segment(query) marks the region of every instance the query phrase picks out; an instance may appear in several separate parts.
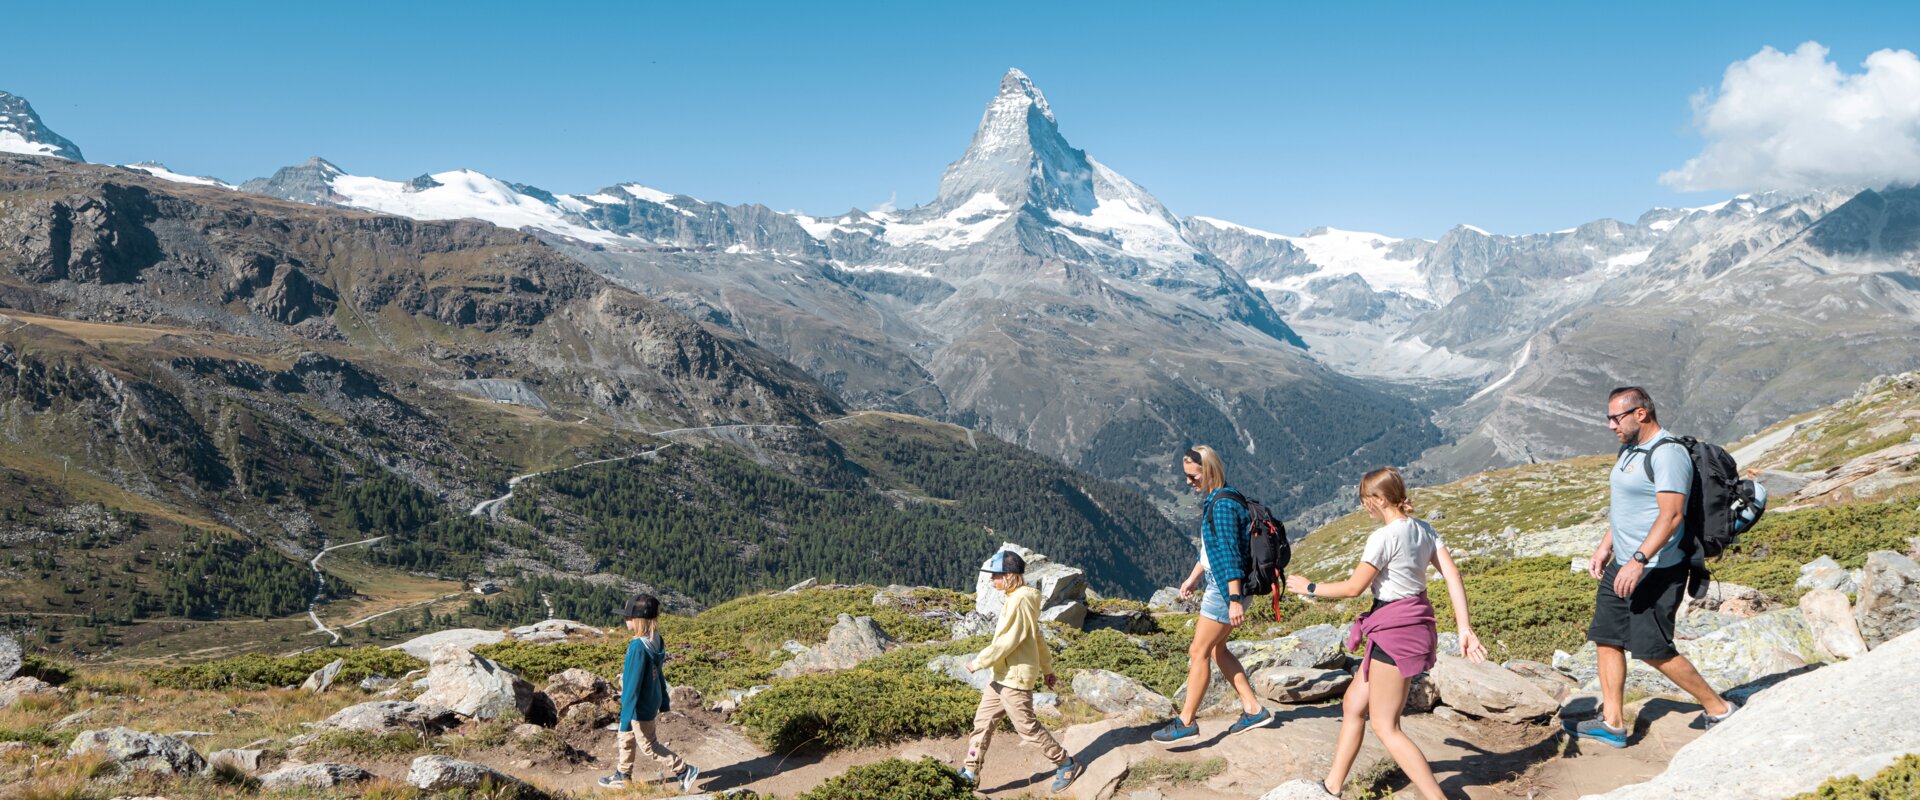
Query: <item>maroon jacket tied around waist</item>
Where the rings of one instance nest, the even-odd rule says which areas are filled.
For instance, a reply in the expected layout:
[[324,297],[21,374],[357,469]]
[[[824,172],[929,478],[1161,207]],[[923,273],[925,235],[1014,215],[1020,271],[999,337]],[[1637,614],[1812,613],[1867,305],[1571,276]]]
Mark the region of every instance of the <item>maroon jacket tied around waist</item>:
[[1366,642],[1360,675],[1368,679],[1374,645],[1379,647],[1395,662],[1403,677],[1410,678],[1428,671],[1437,659],[1437,634],[1435,610],[1426,594],[1422,593],[1387,603],[1359,617],[1352,626],[1346,644],[1348,651],[1359,650]]

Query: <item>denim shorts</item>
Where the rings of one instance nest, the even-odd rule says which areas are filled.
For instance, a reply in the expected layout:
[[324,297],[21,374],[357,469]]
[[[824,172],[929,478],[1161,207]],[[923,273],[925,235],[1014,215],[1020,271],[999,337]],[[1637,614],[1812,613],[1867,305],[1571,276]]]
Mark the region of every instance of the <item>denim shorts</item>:
[[1222,624],[1231,624],[1229,620],[1230,608],[1226,596],[1209,585],[1202,598],[1199,615]]

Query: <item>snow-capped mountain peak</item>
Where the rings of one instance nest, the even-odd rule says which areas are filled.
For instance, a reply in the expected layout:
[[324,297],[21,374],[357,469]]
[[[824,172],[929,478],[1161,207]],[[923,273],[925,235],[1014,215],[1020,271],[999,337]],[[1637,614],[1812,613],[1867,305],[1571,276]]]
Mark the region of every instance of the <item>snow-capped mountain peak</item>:
[[74,161],[84,161],[79,148],[71,141],[48,129],[25,98],[0,90],[0,152],[53,156]]
[[927,216],[942,217],[986,192],[994,195],[1011,209],[1028,205],[1088,214],[1095,204],[1092,168],[1084,152],[1071,147],[1062,136],[1045,97],[1025,74],[1014,68],[1003,77],[998,93],[990,100],[965,154],[945,170],[937,198],[923,210]]

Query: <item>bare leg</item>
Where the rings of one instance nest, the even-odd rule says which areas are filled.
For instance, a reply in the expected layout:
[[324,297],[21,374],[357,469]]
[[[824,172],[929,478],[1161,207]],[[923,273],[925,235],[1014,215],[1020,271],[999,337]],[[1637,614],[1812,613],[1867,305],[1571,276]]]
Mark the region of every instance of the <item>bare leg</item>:
[[1229,649],[1224,639],[1213,649],[1212,656],[1222,675],[1234,688],[1242,704],[1243,712],[1251,714],[1260,711],[1263,707],[1251,688],[1249,679],[1242,665]]
[[1645,661],[1658,670],[1677,686],[1692,695],[1702,706],[1706,713],[1718,716],[1726,713],[1729,707],[1726,701],[1710,686],[1686,657],[1677,655],[1669,658]]
[[1189,650],[1189,673],[1186,698],[1180,714],[1180,721],[1185,725],[1193,724],[1210,683],[1211,667],[1209,656],[1216,647],[1222,647],[1231,630],[1229,626],[1203,617],[1196,617],[1194,641]]
[[1597,665],[1602,694],[1602,715],[1604,723],[1615,728],[1624,728],[1624,688],[1627,666],[1624,649],[1618,646],[1599,644],[1597,648]]
[[1372,728],[1396,763],[1426,800],[1446,800],[1427,760],[1417,744],[1401,730],[1399,722],[1406,702],[1408,686],[1396,666],[1375,661],[1371,664],[1370,697],[1370,720]]
[[1342,702],[1342,723],[1337,738],[1333,761],[1323,785],[1331,792],[1338,795],[1345,783],[1363,743],[1369,710],[1369,684],[1364,677],[1356,675],[1344,694]]

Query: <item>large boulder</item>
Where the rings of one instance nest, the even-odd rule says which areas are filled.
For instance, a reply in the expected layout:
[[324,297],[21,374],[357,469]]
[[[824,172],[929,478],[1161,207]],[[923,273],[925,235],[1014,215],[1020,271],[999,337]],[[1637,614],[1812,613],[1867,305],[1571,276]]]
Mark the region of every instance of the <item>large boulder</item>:
[[970,673],[964,668],[972,659],[972,655],[949,655],[932,658],[927,663],[927,669],[931,672],[944,675],[960,682],[968,684],[977,690],[984,690],[993,680],[991,669],[983,669]]
[[1532,683],[1560,703],[1564,703],[1579,687],[1579,683],[1544,663],[1528,660],[1516,659],[1501,663],[1503,668]]
[[1352,681],[1352,675],[1344,670],[1324,670],[1310,667],[1274,666],[1251,672],[1249,678],[1254,692],[1265,699],[1288,704],[1310,703],[1340,696]]
[[1684,797],[1781,798],[1812,791],[1829,777],[1848,775],[1869,776],[1902,755],[1920,751],[1920,725],[1912,724],[1913,709],[1920,708],[1920,682],[1888,678],[1909,673],[1920,656],[1920,632],[1912,632],[1890,641],[1857,658],[1788,679],[1766,691],[1754,695],[1739,713],[1676,751],[1663,773],[1648,781],[1589,796],[1586,800],[1665,800]]
[[422,661],[433,662],[441,652],[466,651],[478,646],[506,641],[507,635],[504,631],[473,629],[450,629],[416,637],[400,644],[390,646],[384,649],[402,651]]
[[1133,678],[1106,670],[1084,670],[1075,674],[1072,683],[1073,694],[1089,705],[1105,714],[1147,720],[1164,719],[1174,714],[1176,710],[1171,700],[1155,692]]
[[1133,609],[1126,609],[1111,613],[1089,613],[1080,626],[1084,631],[1111,630],[1125,634],[1147,634],[1153,632],[1155,628],[1152,616],[1144,611]]
[[1151,610],[1161,612],[1189,614],[1198,612],[1199,602],[1198,597],[1184,600],[1180,599],[1180,590],[1174,586],[1156,590],[1149,599],[1148,605]]
[[1870,649],[1920,627],[1920,565],[1910,558],[1891,551],[1875,551],[1868,555],[1861,579],[1855,611],[1856,620],[1862,637]]
[[1496,664],[1441,654],[1430,673],[1431,681],[1443,704],[1471,716],[1513,723],[1518,723],[1547,716],[1557,711],[1560,704],[1555,698],[1529,680]]
[[[1344,635],[1332,625],[1320,624],[1275,639],[1251,641],[1230,641],[1227,647],[1239,660],[1249,675],[1270,667],[1284,666],[1326,669],[1341,667],[1345,664]],[[1232,686],[1224,681],[1215,665],[1211,670],[1207,693],[1201,704],[1202,713],[1224,712],[1239,708],[1239,702]],[[1184,705],[1188,688],[1184,684],[1172,698],[1176,705]]]
[[1825,661],[1838,661],[1853,658],[1865,653],[1868,649],[1845,595],[1835,589],[1819,588],[1807,591],[1799,601],[1799,610],[1809,629],[1815,654]]
[[1849,571],[1829,556],[1823,555],[1801,567],[1800,576],[1796,582],[1796,587],[1810,589],[1828,589],[1835,590],[1843,594],[1852,594],[1856,592],[1861,574],[1859,570]]
[[83,731],[73,740],[67,751],[70,757],[93,753],[101,754],[107,761],[123,771],[138,770],[174,776],[196,775],[206,769],[206,761],[195,749],[177,737],[138,731],[123,726],[104,729]]
[[22,649],[14,639],[4,634],[0,634],[0,681],[10,680],[18,675],[24,664],[24,655]]
[[359,767],[337,763],[318,763],[287,766],[259,777],[261,790],[270,792],[306,789],[318,790],[366,782],[374,777],[372,773]]
[[442,755],[427,755],[416,758],[411,764],[407,777],[407,783],[430,794],[452,790],[472,790],[487,786],[518,793],[518,797],[528,800],[548,797],[545,793],[518,779],[481,764],[458,760]]
[[[1009,541],[999,549],[1015,551],[1026,561],[1025,583],[1039,592],[1041,599],[1040,607],[1043,612],[1054,607],[1075,602],[1086,603],[1088,583],[1084,570],[1056,563],[1045,556]],[[979,573],[976,580],[975,609],[981,615],[996,619],[1005,602],[1005,594],[993,587],[988,573]]]
[[1260,797],[1259,800],[1326,800],[1330,797],[1321,781],[1303,778],[1297,778],[1276,786]]
[[540,644],[546,644],[584,640],[596,640],[604,638],[606,634],[599,629],[576,621],[560,619],[550,619],[535,624],[513,628],[507,634],[508,638],[517,641]]
[[840,614],[836,623],[829,631],[827,641],[782,664],[774,670],[774,676],[788,678],[807,673],[830,672],[847,669],[883,654],[896,645],[895,641],[883,631],[871,617]]
[[503,666],[465,650],[447,650],[429,669],[426,678],[429,687],[426,692],[415,698],[415,702],[443,707],[470,718],[493,719],[511,712],[526,716],[535,706],[535,691],[531,684]]
[[1074,629],[1082,628],[1088,616],[1088,607],[1084,602],[1075,601],[1046,608],[1040,614],[1040,622],[1056,622]]
[[989,635],[993,634],[997,628],[997,618],[977,611],[971,611],[952,621],[950,625],[951,639],[958,640],[974,636]]
[[443,732],[456,726],[461,722],[452,711],[444,707],[413,702],[395,701],[372,701],[343,708],[317,724],[317,728],[329,730],[347,730],[380,733],[415,731],[433,734]]
[[337,678],[345,663],[344,659],[337,659],[310,674],[302,685],[300,689],[315,693],[322,693],[328,690]]
[[595,674],[581,668],[570,668],[550,676],[543,692],[550,700],[556,714],[563,716],[574,705],[583,703],[600,704],[610,699],[614,693],[610,684]]

